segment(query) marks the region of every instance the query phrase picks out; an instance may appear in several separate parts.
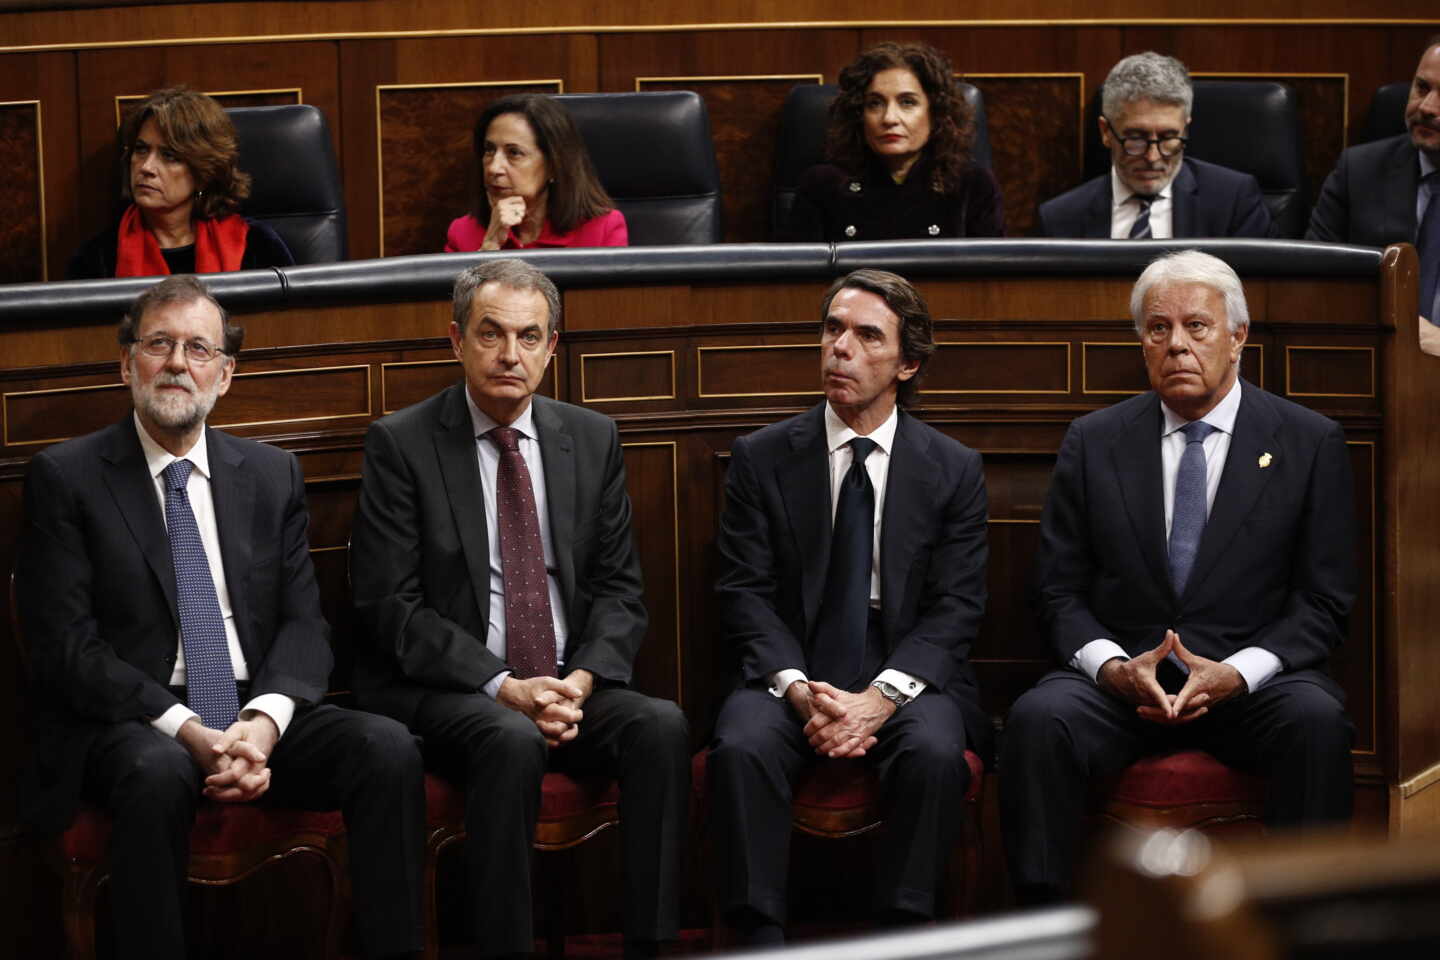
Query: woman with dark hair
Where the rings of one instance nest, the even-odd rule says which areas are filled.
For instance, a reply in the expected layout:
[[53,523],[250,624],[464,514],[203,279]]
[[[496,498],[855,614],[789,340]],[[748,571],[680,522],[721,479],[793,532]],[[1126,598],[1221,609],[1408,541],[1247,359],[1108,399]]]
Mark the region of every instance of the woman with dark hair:
[[445,252],[548,247],[628,246],[627,222],[600,183],[580,134],[567,110],[548,96],[524,93],[500,99],[482,111],[474,129],[474,149],[479,165],[480,183],[474,212],[453,220],[447,234]]
[[972,163],[973,117],[955,82],[949,59],[929,45],[886,42],[866,50],[839,74],[839,93],[831,104],[826,153],[830,162],[810,168],[802,175],[786,239],[836,241],[1004,236],[1004,221],[999,188],[990,172]]
[[127,116],[121,128],[121,197],[130,202],[117,222],[90,240],[75,253],[66,269],[67,280],[191,273],[209,273],[292,265],[294,261],[282,239],[268,226],[237,214],[241,202],[249,196],[251,177],[237,168],[238,150],[235,128],[225,111],[211,97],[181,85],[154,92]]

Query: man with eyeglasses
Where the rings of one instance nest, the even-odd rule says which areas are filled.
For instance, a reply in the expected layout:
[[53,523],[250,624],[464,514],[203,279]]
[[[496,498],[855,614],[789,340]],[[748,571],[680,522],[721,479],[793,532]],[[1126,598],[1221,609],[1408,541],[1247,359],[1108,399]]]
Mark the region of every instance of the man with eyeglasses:
[[1040,205],[1039,225],[1042,236],[1064,238],[1162,239],[1208,237],[1269,237],[1273,226],[1258,183],[1254,176],[1184,156],[1193,97],[1188,70],[1179,60],[1150,51],[1124,58],[1114,66],[1104,82],[1100,134],[1113,159],[1110,171]]
[[322,703],[333,662],[307,540],[308,518],[301,467],[288,451],[210,429],[205,419],[231,385],[243,333],[198,279],[176,275],[142,292],[119,327],[120,371],[135,406],[119,423],[35,454],[25,484],[25,524],[16,569],[21,625],[30,660],[34,768],[21,786],[29,821],[44,831],[64,830],[83,799],[111,816],[110,891],[117,957],[153,959],[186,957],[184,908],[191,825],[201,802],[270,804],[344,812],[358,947],[365,956],[415,956],[422,946],[420,899],[425,804],[421,758],[413,735],[393,720]]

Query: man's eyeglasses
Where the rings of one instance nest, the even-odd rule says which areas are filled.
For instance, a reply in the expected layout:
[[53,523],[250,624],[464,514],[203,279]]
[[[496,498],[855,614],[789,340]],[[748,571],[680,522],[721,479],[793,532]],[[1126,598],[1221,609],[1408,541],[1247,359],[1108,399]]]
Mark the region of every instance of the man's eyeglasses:
[[1112,135],[1121,142],[1123,151],[1130,156],[1142,156],[1147,154],[1151,145],[1155,145],[1161,156],[1168,159],[1179,155],[1185,148],[1188,143],[1188,138],[1177,134],[1154,138],[1136,135],[1125,136],[1118,133],[1107,117],[1103,118]]
[[172,354],[176,345],[179,344],[186,359],[190,362],[198,364],[206,364],[226,353],[203,340],[192,340],[180,341],[167,335],[157,334],[136,341],[141,352],[151,357],[159,359],[168,359]]

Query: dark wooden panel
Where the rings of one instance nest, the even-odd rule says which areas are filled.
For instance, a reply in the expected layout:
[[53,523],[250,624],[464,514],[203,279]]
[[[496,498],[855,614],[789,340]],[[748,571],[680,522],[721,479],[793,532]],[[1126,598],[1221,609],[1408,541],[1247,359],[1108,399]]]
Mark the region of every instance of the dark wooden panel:
[[964,342],[941,342],[926,369],[922,392],[927,395],[956,395],[990,393],[1020,396],[1066,394],[1070,392],[1070,342],[968,341]]
[[[1122,395],[1134,395],[1149,389],[1149,383],[1139,341],[1086,341],[1081,344],[1081,393],[1102,396],[1113,395],[1116,400]],[[1267,384],[1266,352],[1262,343],[1247,342],[1242,355],[1241,375],[1262,388]]]
[[43,279],[45,255],[43,221],[44,208],[42,192],[41,109],[37,102],[0,103],[0,168],[7,172],[0,182],[0,250],[6,251],[0,258],[0,284]]
[[29,445],[28,454],[43,445],[94,431],[119,420],[130,407],[130,391],[117,377],[108,383],[85,383],[6,392],[3,397],[4,439],[7,450],[16,454]]
[[381,392],[382,412],[389,413],[421,401],[455,382],[463,374],[459,364],[452,355],[442,359],[404,361],[384,364],[381,371]]
[[1354,749],[1361,753],[1374,753],[1380,741],[1377,713],[1381,666],[1378,662],[1378,608],[1376,592],[1379,573],[1375,548],[1378,467],[1380,463],[1376,438],[1353,433],[1348,440],[1355,490],[1355,509],[1357,592],[1349,623],[1349,633],[1345,643],[1332,654],[1332,673],[1346,691],[1348,711],[1356,727]]
[[77,163],[75,105],[75,54],[57,53],[0,55],[0,143],[0,168],[8,173],[0,185],[0,282],[38,281],[62,275],[66,259],[78,241],[75,225]]
[[580,402],[628,402],[652,400],[672,400],[676,398],[676,358],[674,350],[658,350],[634,352],[594,353],[579,349],[580,383]]
[[674,441],[627,440],[623,446],[628,488],[633,512],[632,527],[645,578],[645,601],[650,620],[646,642],[635,668],[635,686],[643,692],[683,703],[683,665],[681,652],[684,648],[679,608],[682,594],[678,580],[680,533],[678,526],[678,447]]
[[1334,398],[1373,398],[1375,394],[1375,348],[1367,346],[1318,346],[1286,346],[1285,351],[1286,377],[1286,395],[1293,397]]
[[704,346],[697,348],[697,394],[700,399],[802,396],[820,395],[819,343],[786,343],[725,346]]
[[240,371],[234,376],[229,392],[219,400],[210,419],[215,426],[283,424],[370,417],[374,411],[370,388],[370,366],[365,364],[280,370]]

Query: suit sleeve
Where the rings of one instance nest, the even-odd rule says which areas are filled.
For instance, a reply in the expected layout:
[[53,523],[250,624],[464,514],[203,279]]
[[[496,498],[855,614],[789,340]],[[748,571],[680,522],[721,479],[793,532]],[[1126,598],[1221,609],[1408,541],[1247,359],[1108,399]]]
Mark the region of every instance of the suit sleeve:
[[1258,182],[1253,176],[1246,175],[1237,194],[1229,235],[1233,237],[1265,239],[1274,236],[1274,231],[1271,216]]
[[736,648],[743,682],[750,683],[766,680],[776,670],[805,667],[806,661],[801,639],[795,636],[777,609],[778,574],[772,539],[771,522],[751,457],[748,437],[739,437],[733,445],[726,481],[726,494],[717,541],[721,570],[716,586],[720,607],[723,633]]
[[1040,616],[1050,637],[1053,651],[1061,664],[1069,663],[1080,648],[1093,640],[1112,636],[1112,632],[1101,623],[1090,608],[1089,594],[1096,567],[1089,535],[1089,508],[1087,504],[1083,431],[1073,422],[1067,431],[1058,455],[1042,516],[1037,564],[1037,581],[1040,597]]
[[962,237],[1005,237],[1005,222],[1001,188],[990,170],[975,168],[967,181],[966,189],[969,193]]
[[[367,432],[360,497],[352,533],[350,567],[357,618],[374,654],[415,683],[440,689],[474,692],[507,666],[485,647],[484,641],[435,609],[430,603],[422,577],[422,504],[413,471],[385,421],[374,422]],[[464,570],[455,572],[456,579],[464,579]]]
[[643,580],[639,558],[633,542],[631,503],[627,492],[625,467],[617,430],[613,422],[608,423],[609,434],[605,459],[600,470],[602,478],[598,506],[593,519],[594,531],[585,569],[576,568],[576,591],[588,595],[588,603],[572,604],[572,609],[588,609],[583,623],[570,623],[572,638],[565,670],[584,669],[614,684],[629,684],[635,658],[645,637],[649,617],[643,602]]
[[[113,723],[156,718],[178,702],[168,688],[138,667],[121,658],[102,633],[93,611],[96,575],[87,541],[87,527],[98,519],[86,513],[72,480],[56,461],[43,451],[32,459],[24,487],[25,523],[15,571],[21,629],[37,698],[62,703],[74,715],[94,721]],[[123,522],[117,517],[105,517],[100,522]]]
[[1318,667],[1343,639],[1356,589],[1353,477],[1342,428],[1332,423],[1315,454],[1295,541],[1289,552],[1291,563],[1290,587],[1280,618],[1256,632],[1251,643],[1278,655],[1287,671]]
[[1337,243],[1349,242],[1348,160],[1346,151],[1341,154],[1336,167],[1327,177],[1323,184],[1318,198],[1312,210],[1310,219],[1304,239]]

